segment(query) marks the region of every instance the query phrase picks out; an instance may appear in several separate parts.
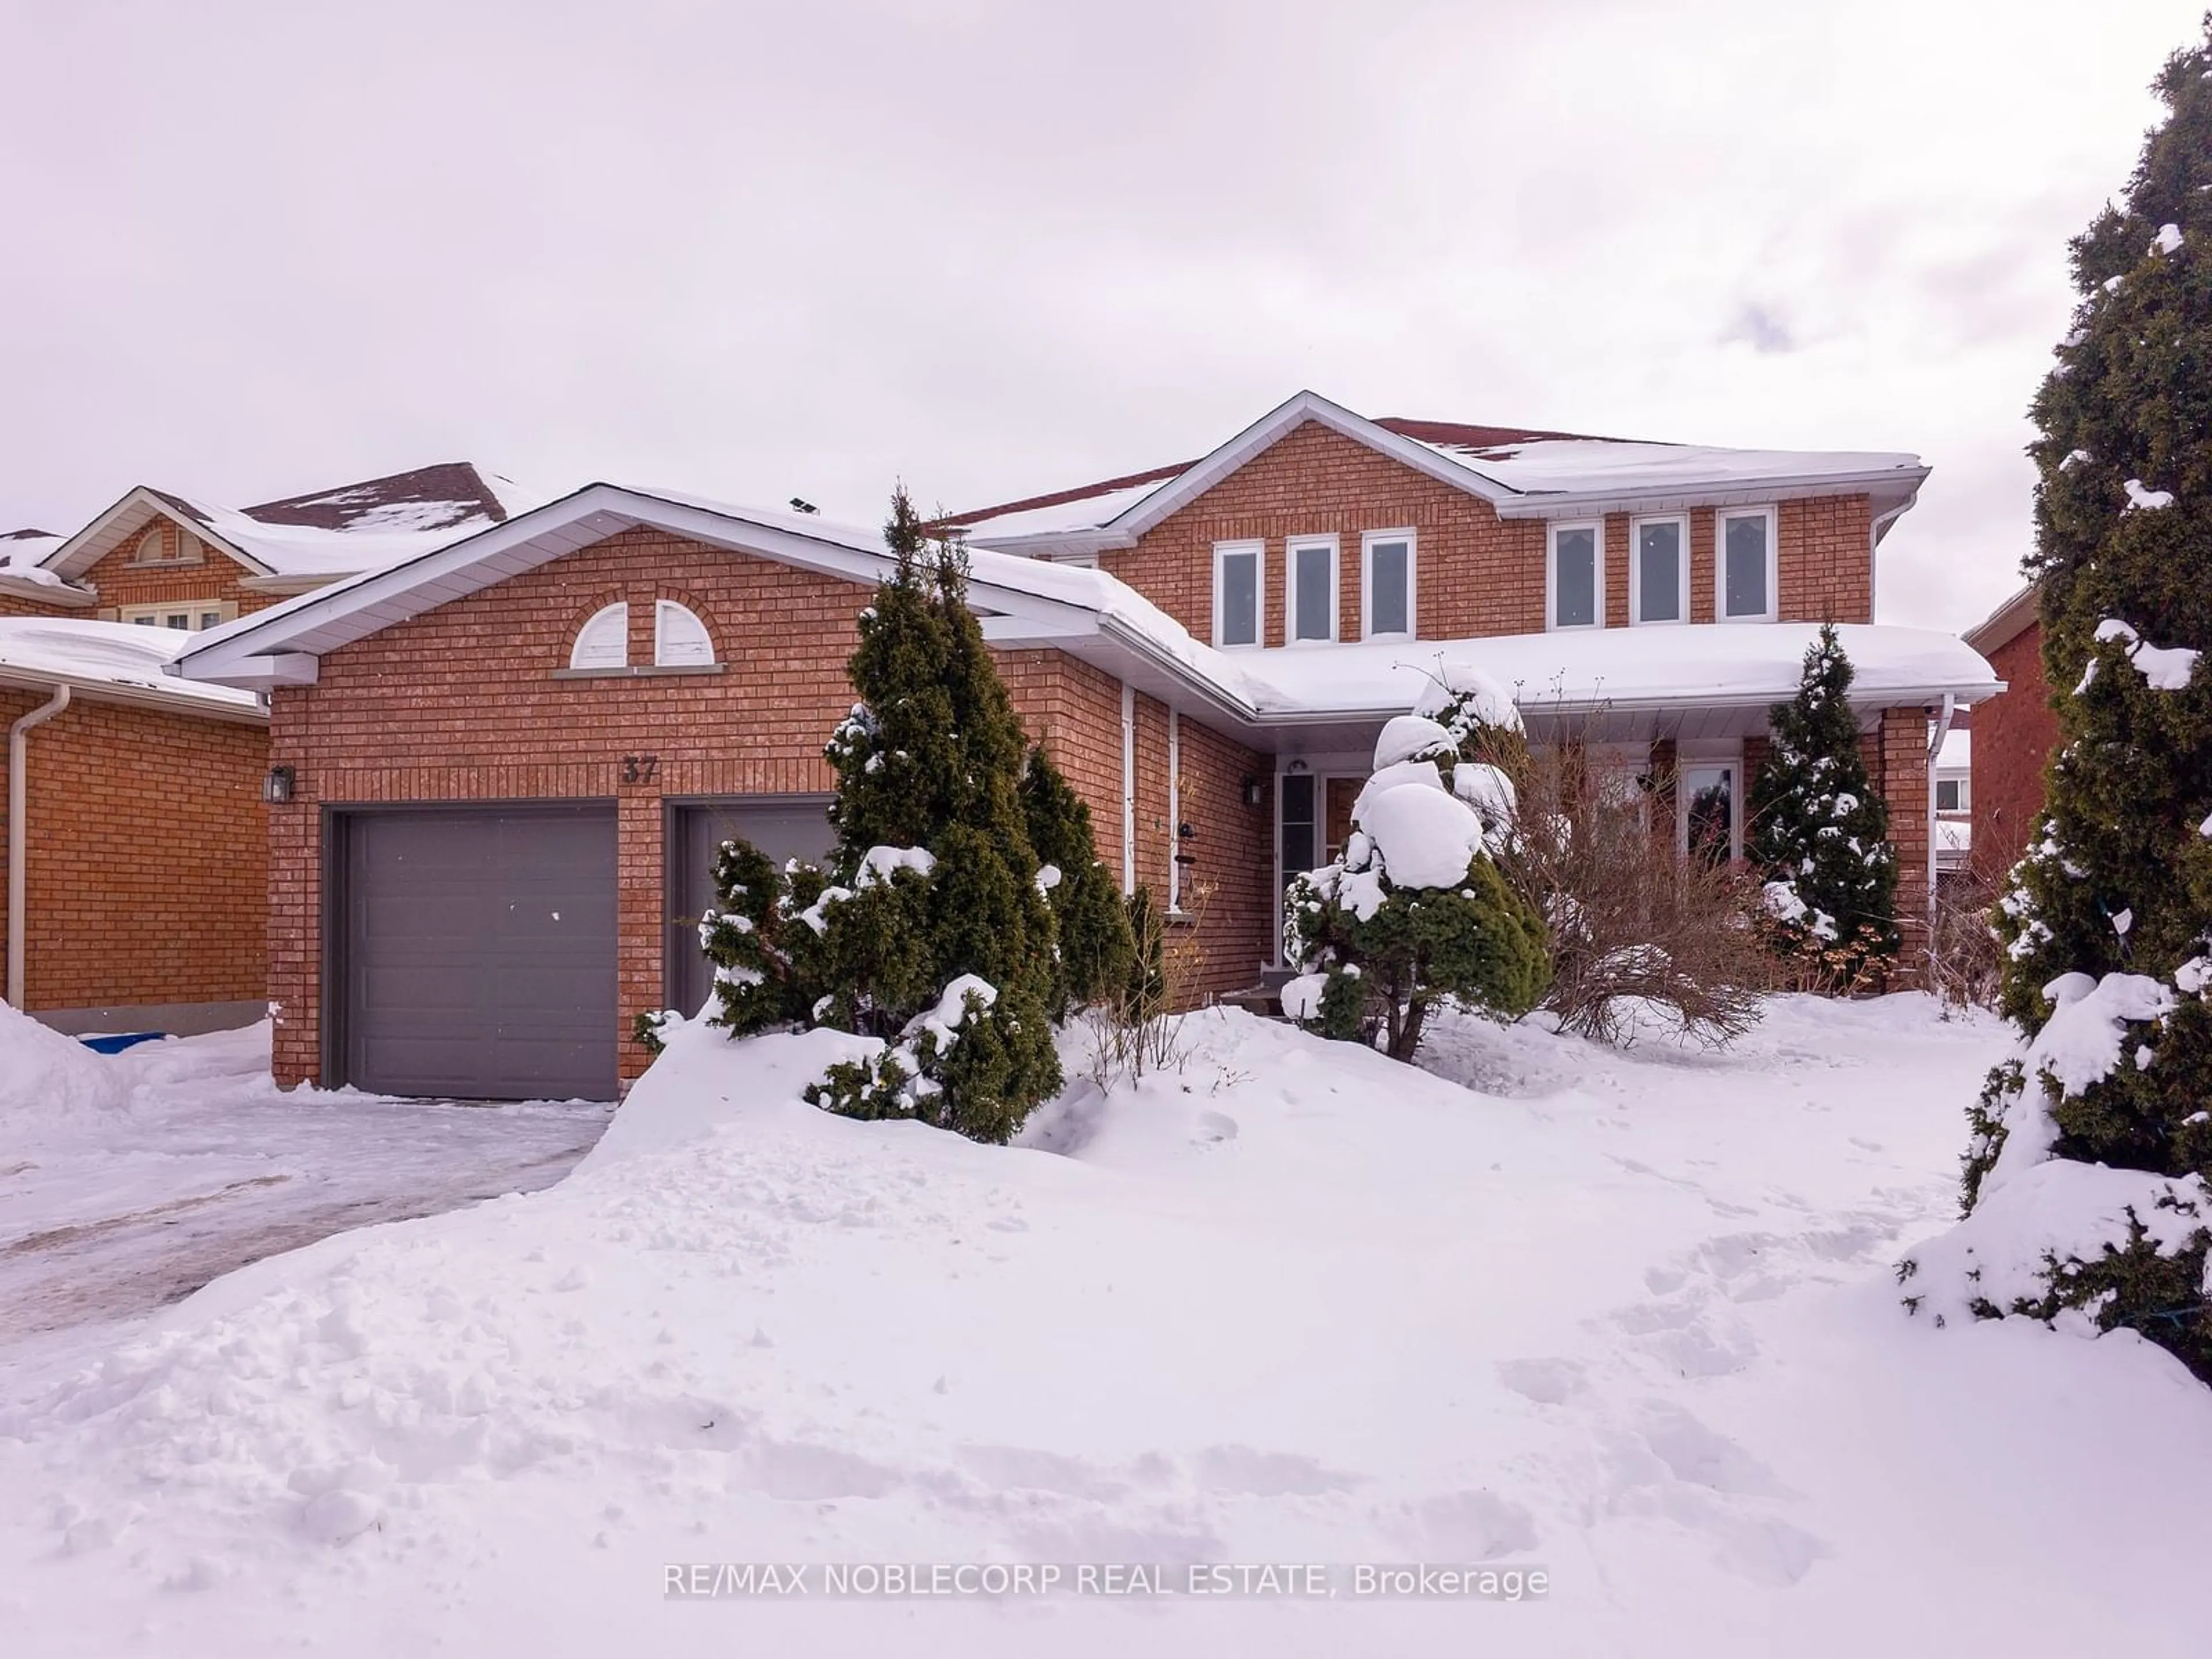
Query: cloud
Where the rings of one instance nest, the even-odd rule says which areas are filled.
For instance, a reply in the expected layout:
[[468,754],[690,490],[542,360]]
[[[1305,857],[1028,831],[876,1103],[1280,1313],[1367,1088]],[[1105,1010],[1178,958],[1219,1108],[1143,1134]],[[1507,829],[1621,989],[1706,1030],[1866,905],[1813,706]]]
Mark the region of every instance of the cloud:
[[1109,9],[1001,0],[720,7],[633,0],[620,19],[586,0],[381,0],[375,29],[330,9],[215,0],[185,8],[42,7],[1,0],[14,75],[0,111],[0,523],[78,524],[137,481],[245,501],[456,456],[475,458],[550,489],[605,476],[876,521],[893,477],[953,506],[1006,499],[1201,453],[1303,385],[1369,411],[1759,445],[1916,449],[1936,468],[1923,503],[1886,542],[1884,589],[1886,619],[1969,622],[2010,583],[2029,522],[2020,417],[2070,309],[2063,244],[2124,179],[2154,106],[2144,87],[2166,52],[2195,32],[2197,0],[2143,0],[2085,29],[2058,0],[2021,0],[2003,29],[1912,0],[1864,0],[1846,31],[1814,10],[1741,0],[1340,4],[1318,0],[1128,0]]
[[1790,325],[1778,310],[1758,302],[1747,301],[1739,306],[1734,317],[1719,336],[1717,344],[1746,343],[1760,354],[1787,353],[1797,349],[1797,342]]

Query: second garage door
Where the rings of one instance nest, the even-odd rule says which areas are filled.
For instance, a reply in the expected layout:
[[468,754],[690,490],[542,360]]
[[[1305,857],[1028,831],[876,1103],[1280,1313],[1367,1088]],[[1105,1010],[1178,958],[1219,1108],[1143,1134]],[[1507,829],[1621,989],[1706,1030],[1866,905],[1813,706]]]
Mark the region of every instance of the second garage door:
[[363,811],[341,814],[336,824],[339,878],[337,1036],[343,1081],[371,1092],[473,1099],[613,1098],[617,1091],[617,824],[611,804],[545,808],[514,806]]

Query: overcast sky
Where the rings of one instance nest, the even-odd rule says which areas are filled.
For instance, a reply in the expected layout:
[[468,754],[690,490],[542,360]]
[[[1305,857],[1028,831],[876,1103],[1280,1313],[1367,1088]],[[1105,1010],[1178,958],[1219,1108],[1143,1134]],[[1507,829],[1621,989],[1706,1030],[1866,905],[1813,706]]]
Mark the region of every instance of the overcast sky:
[[599,477],[774,505],[797,493],[836,516],[875,521],[895,476],[927,503],[960,509],[1195,456],[1302,386],[1374,416],[1402,415],[1748,446],[1911,449],[1936,473],[1881,554],[1881,619],[1964,627],[2011,590],[2030,531],[2027,405],[2068,319],[2065,242],[2124,183],[2156,106],[2145,88],[2166,53],[2195,36],[2203,0],[1547,0],[845,3],[574,0],[0,0],[0,524],[70,531],[137,482],[240,504],[442,459],[469,458],[550,492]]

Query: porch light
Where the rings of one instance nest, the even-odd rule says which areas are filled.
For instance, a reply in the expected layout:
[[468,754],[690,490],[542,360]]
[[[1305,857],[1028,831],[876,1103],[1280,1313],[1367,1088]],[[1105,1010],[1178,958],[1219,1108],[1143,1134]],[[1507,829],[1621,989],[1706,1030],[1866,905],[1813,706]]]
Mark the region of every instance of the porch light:
[[1258,778],[1248,775],[1242,780],[1241,786],[1243,804],[1249,808],[1256,808],[1261,805],[1262,797],[1262,785]]
[[267,804],[278,805],[289,804],[294,799],[295,779],[295,768],[278,764],[269,769],[264,779],[263,799]]

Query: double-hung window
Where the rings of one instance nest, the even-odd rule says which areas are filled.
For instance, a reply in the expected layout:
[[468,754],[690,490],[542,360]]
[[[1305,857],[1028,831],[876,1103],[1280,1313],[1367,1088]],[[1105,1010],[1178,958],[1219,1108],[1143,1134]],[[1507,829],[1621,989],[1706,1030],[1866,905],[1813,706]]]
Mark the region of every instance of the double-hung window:
[[1547,627],[1552,630],[1596,628],[1604,626],[1603,534],[1601,522],[1555,523],[1549,526],[1547,576]]
[[1285,641],[1291,644],[1328,642],[1337,638],[1337,574],[1338,545],[1335,536],[1290,538],[1286,544]]
[[1632,525],[1631,591],[1632,621],[1642,624],[1680,623],[1688,620],[1689,541],[1687,519],[1679,516],[1635,520]]
[[1256,647],[1261,643],[1261,625],[1265,557],[1264,544],[1259,541],[1218,543],[1214,548],[1213,643],[1221,647]]
[[1940,812],[1963,812],[1971,809],[1967,781],[1965,778],[1954,777],[1939,779],[1936,784],[1936,809]]
[[1413,638],[1416,633],[1415,587],[1415,533],[1412,529],[1364,532],[1362,540],[1362,630],[1365,638]]
[[1772,507],[1722,510],[1717,515],[1717,615],[1723,621],[1771,621],[1777,618],[1777,515]]

